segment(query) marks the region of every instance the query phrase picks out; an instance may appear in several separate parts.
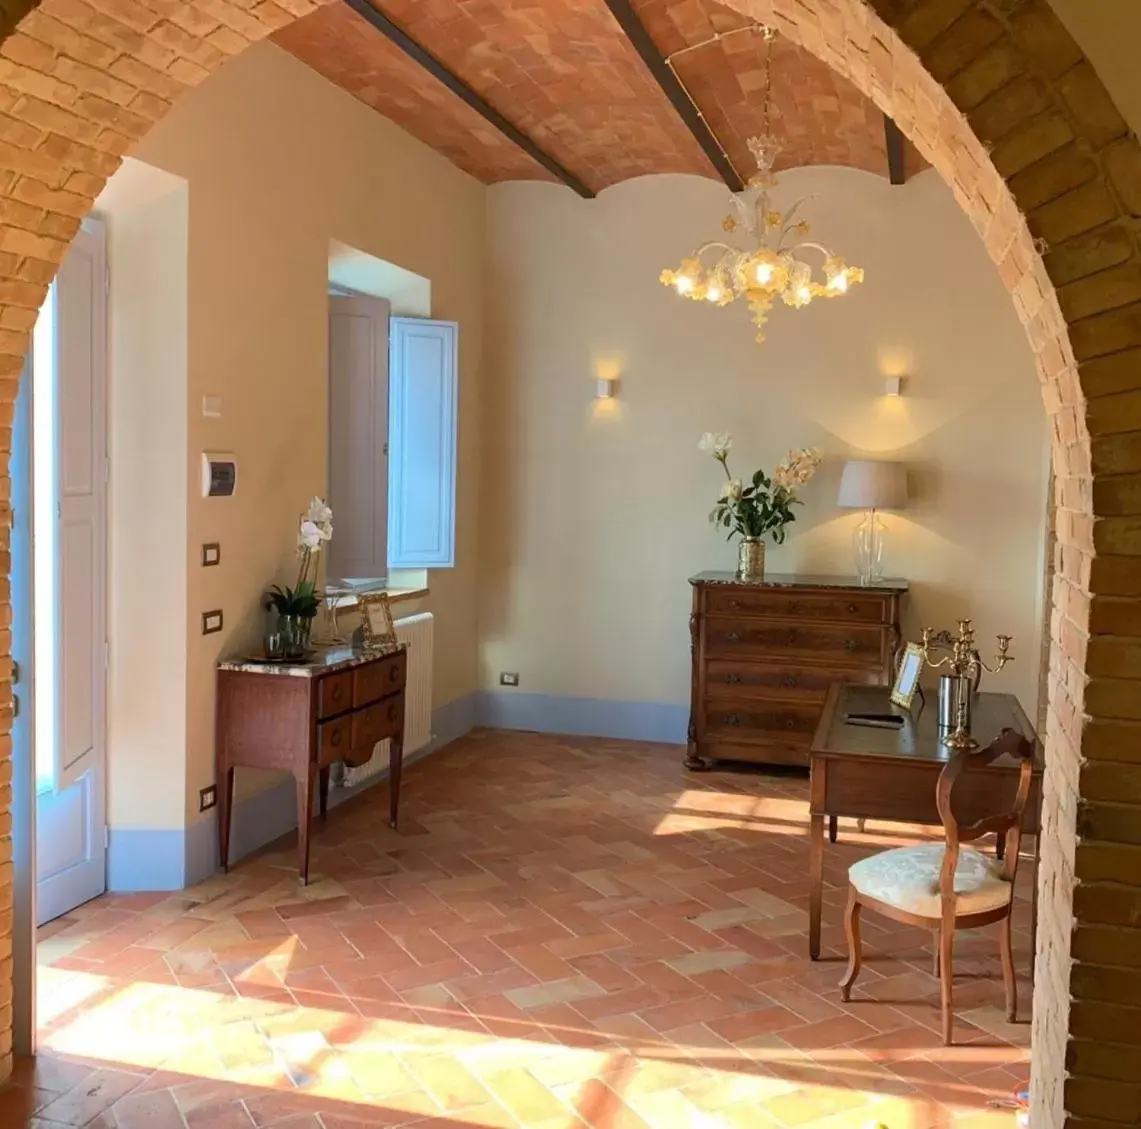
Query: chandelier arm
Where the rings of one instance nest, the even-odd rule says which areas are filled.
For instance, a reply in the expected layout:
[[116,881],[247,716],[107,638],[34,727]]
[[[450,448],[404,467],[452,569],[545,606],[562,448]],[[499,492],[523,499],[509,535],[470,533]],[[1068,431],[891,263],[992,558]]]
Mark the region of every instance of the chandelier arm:
[[726,252],[739,253],[739,249],[720,241],[711,241],[702,245],[695,250],[692,257],[699,259],[707,251],[716,248]]
[[793,245],[791,251],[798,251],[804,248],[814,249],[822,254],[825,258],[829,258],[832,254],[830,250],[824,246],[814,241],[802,241]]

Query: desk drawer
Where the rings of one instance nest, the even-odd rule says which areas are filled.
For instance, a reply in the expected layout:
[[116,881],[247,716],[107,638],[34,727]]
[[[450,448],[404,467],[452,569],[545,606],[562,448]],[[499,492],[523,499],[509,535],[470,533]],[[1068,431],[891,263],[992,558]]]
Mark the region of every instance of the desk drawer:
[[821,707],[833,682],[876,684],[880,679],[875,671],[840,667],[795,665],[775,662],[734,662],[723,660],[709,660],[706,671],[705,694],[710,701],[751,699],[811,702]]
[[[935,800],[937,782],[943,765],[938,762],[913,762],[904,757],[878,761],[851,756],[821,757],[813,757],[812,771],[814,780],[822,768],[825,772],[823,805],[819,813],[931,825],[940,823]],[[952,809],[957,821],[964,827],[983,818],[1011,812],[1019,774],[1015,768],[989,768],[960,776],[952,794]],[[1041,801],[1041,776],[1035,774],[1023,821],[1024,830],[1037,831]]]
[[843,666],[881,667],[887,664],[888,647],[887,628],[869,625],[829,625],[823,623],[755,620],[711,617],[704,621],[705,649],[709,658],[774,660],[833,662]]
[[744,616],[769,616],[870,623],[886,623],[890,621],[891,601],[890,597],[858,593],[785,591],[777,589],[749,590],[745,589],[723,590],[711,587],[706,596],[706,610],[711,615]]
[[318,717],[324,719],[344,712],[351,708],[353,695],[352,672],[345,671],[322,678],[317,685],[318,703]]
[[352,742],[352,714],[319,724],[318,730],[317,753],[319,765],[324,768],[349,756]]
[[385,738],[401,736],[403,732],[404,714],[403,696],[397,694],[388,699],[384,699],[355,712],[351,715],[352,727],[352,750],[358,755],[365,753],[371,755],[372,747]]
[[355,709],[366,705],[404,688],[406,677],[406,652],[401,652],[360,667],[351,672],[353,677],[352,704]]

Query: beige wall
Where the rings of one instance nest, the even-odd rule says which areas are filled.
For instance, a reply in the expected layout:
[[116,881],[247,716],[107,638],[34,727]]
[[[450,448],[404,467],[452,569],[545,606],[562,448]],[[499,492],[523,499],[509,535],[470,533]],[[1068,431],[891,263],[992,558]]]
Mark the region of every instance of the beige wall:
[[186,804],[183,768],[187,711],[187,446],[188,276],[188,186],[184,180],[137,162],[128,162],[96,203],[107,225],[109,278],[108,455],[110,460],[108,638],[113,641],[108,672],[108,822],[112,829],[181,827]]
[[[999,631],[1014,633],[1019,662],[993,686],[1014,691],[1035,717],[1042,610],[1042,554],[1048,458],[1046,424],[1033,360],[1011,304],[975,232],[939,178],[929,171],[900,189],[867,172],[815,167],[785,174],[778,202],[816,192],[814,234],[867,269],[867,282],[846,298],[801,311],[775,310],[765,345],[757,346],[744,308],[719,309],[678,300],[657,281],[658,272],[719,231],[727,193],[713,182],[678,176],[637,179],[609,189],[591,203],[539,183],[496,186],[488,194],[490,277],[481,544],[481,686],[497,690],[499,670],[519,671],[522,691],[631,701],[684,702],[688,696],[688,575],[702,568],[732,568],[735,553],[705,520],[720,484],[718,467],[695,449],[702,430],[731,430],[737,439],[731,465],[739,475],[772,465],[789,445],[816,444],[827,458],[785,547],[770,552],[770,571],[852,573],[851,534],[857,516],[834,507],[840,463],[852,452],[907,461],[916,495],[906,514],[890,515],[889,571],[913,582],[905,627],[914,636],[922,624],[951,627],[957,614],[972,615],[984,642]],[[599,416],[591,403],[598,366],[617,365],[622,381],[615,413]],[[901,364],[910,376],[902,400],[883,397],[884,373]]]
[[[326,481],[327,279],[330,239],[339,241],[431,279],[434,315],[461,325],[457,568],[432,572],[428,608],[438,616],[435,705],[471,694],[475,684],[475,506],[478,470],[476,401],[480,362],[484,187],[271,44],[254,46],[178,104],[141,144],[135,156],[189,182],[189,360],[184,402],[187,531],[182,539],[185,555],[186,722],[184,731],[185,821],[197,820],[198,790],[213,781],[213,679],[217,656],[256,644],[262,629],[260,598],[268,581],[294,579],[295,522],[311,495],[324,493]],[[237,494],[230,500],[204,500],[199,493],[199,461],[202,450],[233,451],[239,466]],[[201,636],[201,611],[222,607],[226,629],[221,635]],[[210,540],[222,543],[222,566],[202,570],[199,547]],[[202,417],[202,396],[219,395],[225,401],[221,420]],[[179,743],[178,720],[171,718],[171,747]]]

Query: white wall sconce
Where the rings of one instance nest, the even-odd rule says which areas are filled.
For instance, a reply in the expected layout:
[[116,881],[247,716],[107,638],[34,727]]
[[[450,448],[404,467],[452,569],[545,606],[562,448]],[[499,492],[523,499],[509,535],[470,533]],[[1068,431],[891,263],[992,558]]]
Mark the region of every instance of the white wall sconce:
[[618,378],[614,377],[598,377],[596,384],[596,394],[595,398],[598,400],[612,400],[617,397],[618,383]]
[[903,388],[904,378],[901,376],[888,376],[885,380],[885,394],[889,397],[901,397],[903,393]]

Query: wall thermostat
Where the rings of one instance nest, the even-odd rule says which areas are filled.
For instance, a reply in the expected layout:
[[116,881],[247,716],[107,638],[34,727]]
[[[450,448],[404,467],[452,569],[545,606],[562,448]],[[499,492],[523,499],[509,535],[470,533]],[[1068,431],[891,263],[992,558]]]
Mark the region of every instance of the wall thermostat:
[[202,453],[202,493],[204,497],[230,497],[236,492],[236,457],[229,453]]

